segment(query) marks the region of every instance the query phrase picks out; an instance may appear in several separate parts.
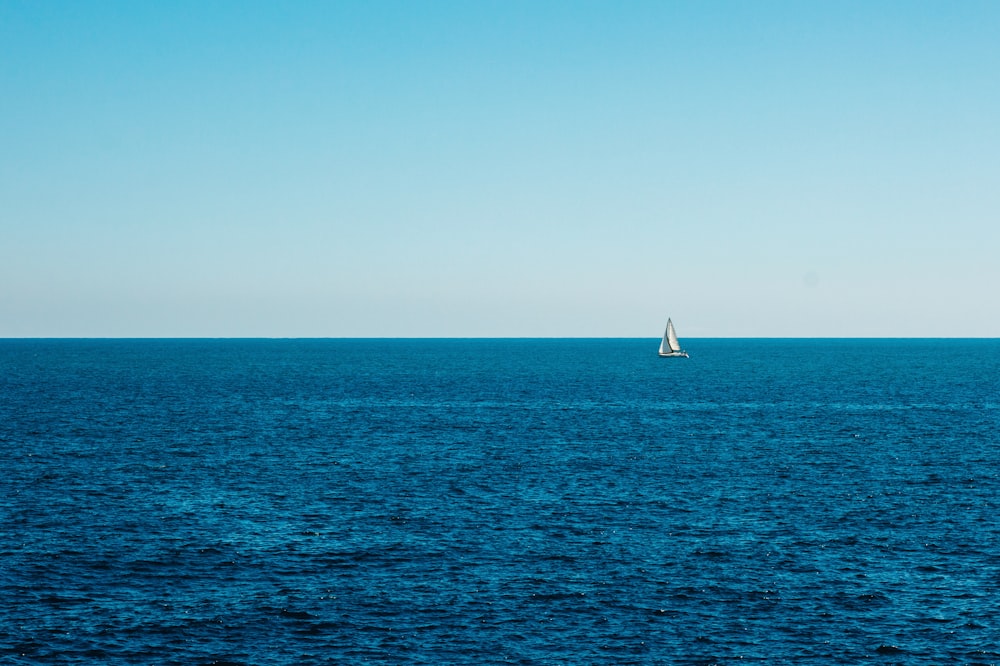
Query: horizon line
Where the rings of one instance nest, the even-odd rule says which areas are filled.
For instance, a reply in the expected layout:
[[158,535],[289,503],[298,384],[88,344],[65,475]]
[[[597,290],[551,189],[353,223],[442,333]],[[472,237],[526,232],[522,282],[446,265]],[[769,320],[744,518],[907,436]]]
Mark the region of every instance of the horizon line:
[[[252,340],[374,340],[407,340],[412,341],[429,340],[658,340],[661,336],[0,336],[0,341],[24,341],[87,340],[91,341],[134,340],[219,340],[247,341]],[[720,335],[718,336],[684,336],[682,340],[698,341],[703,340],[999,340],[1000,336],[894,336],[890,335],[880,336],[759,336]]]

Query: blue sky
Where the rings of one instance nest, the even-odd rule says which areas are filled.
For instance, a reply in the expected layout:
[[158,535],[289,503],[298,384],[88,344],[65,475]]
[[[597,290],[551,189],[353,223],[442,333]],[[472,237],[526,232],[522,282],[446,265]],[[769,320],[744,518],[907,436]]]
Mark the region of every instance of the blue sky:
[[658,337],[669,315],[683,337],[801,336],[1000,337],[1000,35],[1000,3],[992,2],[231,2],[44,2],[5,0],[0,7],[0,337],[347,336],[589,336]]

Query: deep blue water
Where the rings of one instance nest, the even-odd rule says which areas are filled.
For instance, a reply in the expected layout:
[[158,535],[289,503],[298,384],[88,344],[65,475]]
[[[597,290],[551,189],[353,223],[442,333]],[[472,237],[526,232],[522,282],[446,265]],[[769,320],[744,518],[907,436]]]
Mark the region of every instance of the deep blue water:
[[658,359],[653,340],[0,340],[0,664],[380,664],[517,663],[559,664],[876,663],[1000,663],[1000,340],[700,340],[690,339],[691,359]]

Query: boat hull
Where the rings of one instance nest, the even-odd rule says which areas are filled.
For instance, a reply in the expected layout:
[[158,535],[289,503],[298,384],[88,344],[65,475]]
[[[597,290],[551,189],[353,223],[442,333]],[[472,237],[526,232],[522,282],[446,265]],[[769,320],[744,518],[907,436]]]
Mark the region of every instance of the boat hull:
[[680,351],[676,352],[667,352],[669,353],[659,352],[658,355],[659,357],[664,358],[674,358],[678,357],[689,358],[689,354],[684,351]]

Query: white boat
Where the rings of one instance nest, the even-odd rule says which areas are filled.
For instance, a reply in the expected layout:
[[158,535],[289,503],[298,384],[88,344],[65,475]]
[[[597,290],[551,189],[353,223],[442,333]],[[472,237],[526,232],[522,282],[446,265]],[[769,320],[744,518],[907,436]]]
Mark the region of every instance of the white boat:
[[679,343],[674,326],[668,317],[667,326],[660,345],[659,352],[659,357],[680,357],[689,358],[688,353],[682,349]]

